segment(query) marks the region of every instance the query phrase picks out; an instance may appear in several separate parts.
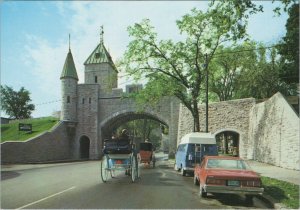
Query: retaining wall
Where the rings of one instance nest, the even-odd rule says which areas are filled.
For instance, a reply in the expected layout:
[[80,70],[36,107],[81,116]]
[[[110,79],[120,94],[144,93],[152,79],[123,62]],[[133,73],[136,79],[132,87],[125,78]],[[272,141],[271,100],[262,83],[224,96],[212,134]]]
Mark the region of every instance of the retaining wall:
[[299,117],[283,96],[281,93],[277,93],[267,101],[257,104],[251,109],[249,117],[250,118],[249,133],[249,149],[247,158],[289,169],[294,169],[299,170]]
[[60,122],[50,131],[42,134],[29,140],[23,142],[15,141],[8,141],[1,144],[1,163],[32,163],[53,161],[66,160],[70,159],[69,139],[68,135],[69,131],[68,124],[63,122]]
[[[208,131],[215,135],[221,132],[226,131],[234,131],[240,134],[240,146],[239,151],[241,157],[246,157],[248,149],[248,138],[249,118],[249,114],[250,110],[255,104],[255,98],[249,98],[247,99],[242,99],[236,100],[226,101],[215,103],[210,103],[208,108]],[[177,144],[179,144],[181,139],[184,135],[193,131],[193,119],[191,114],[189,110],[185,107],[182,104],[180,108],[178,135]],[[205,105],[199,106],[200,120],[200,131],[205,133],[206,122]]]

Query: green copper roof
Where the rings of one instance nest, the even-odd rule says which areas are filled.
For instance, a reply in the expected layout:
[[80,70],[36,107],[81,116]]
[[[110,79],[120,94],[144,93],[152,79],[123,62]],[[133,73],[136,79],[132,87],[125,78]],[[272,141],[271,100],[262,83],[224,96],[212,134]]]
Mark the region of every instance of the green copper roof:
[[92,53],[87,59],[84,63],[84,65],[91,64],[109,63],[115,68],[111,57],[109,53],[106,49],[103,43],[104,42],[100,42],[93,52]]
[[74,62],[73,57],[70,49],[69,51],[66,58],[62,72],[60,79],[67,77],[70,77],[75,79],[78,80],[78,78]]

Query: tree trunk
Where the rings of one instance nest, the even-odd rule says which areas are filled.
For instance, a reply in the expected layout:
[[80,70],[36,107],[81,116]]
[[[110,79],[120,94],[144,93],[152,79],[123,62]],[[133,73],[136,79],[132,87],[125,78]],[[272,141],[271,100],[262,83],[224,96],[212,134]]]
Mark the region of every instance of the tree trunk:
[[194,127],[193,131],[196,132],[200,132],[200,127],[199,116],[198,103],[194,103],[193,110],[193,114],[192,114],[194,121]]

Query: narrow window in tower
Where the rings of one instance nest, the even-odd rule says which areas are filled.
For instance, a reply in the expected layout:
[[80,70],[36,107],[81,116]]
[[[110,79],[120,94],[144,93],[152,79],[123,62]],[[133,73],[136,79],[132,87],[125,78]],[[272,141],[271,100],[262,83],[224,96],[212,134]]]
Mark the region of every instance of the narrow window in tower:
[[67,96],[67,103],[70,103],[70,96]]
[[84,104],[85,100],[86,99],[82,98],[82,104]]
[[89,104],[91,104],[91,98],[89,98]]
[[97,76],[95,76],[95,83],[97,83]]

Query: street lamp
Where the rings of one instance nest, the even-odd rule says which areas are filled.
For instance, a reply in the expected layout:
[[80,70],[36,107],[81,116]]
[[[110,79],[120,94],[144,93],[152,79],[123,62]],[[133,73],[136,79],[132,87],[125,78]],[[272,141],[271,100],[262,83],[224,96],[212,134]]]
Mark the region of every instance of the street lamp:
[[205,61],[206,77],[206,133],[208,133],[208,63],[207,52],[205,55]]

